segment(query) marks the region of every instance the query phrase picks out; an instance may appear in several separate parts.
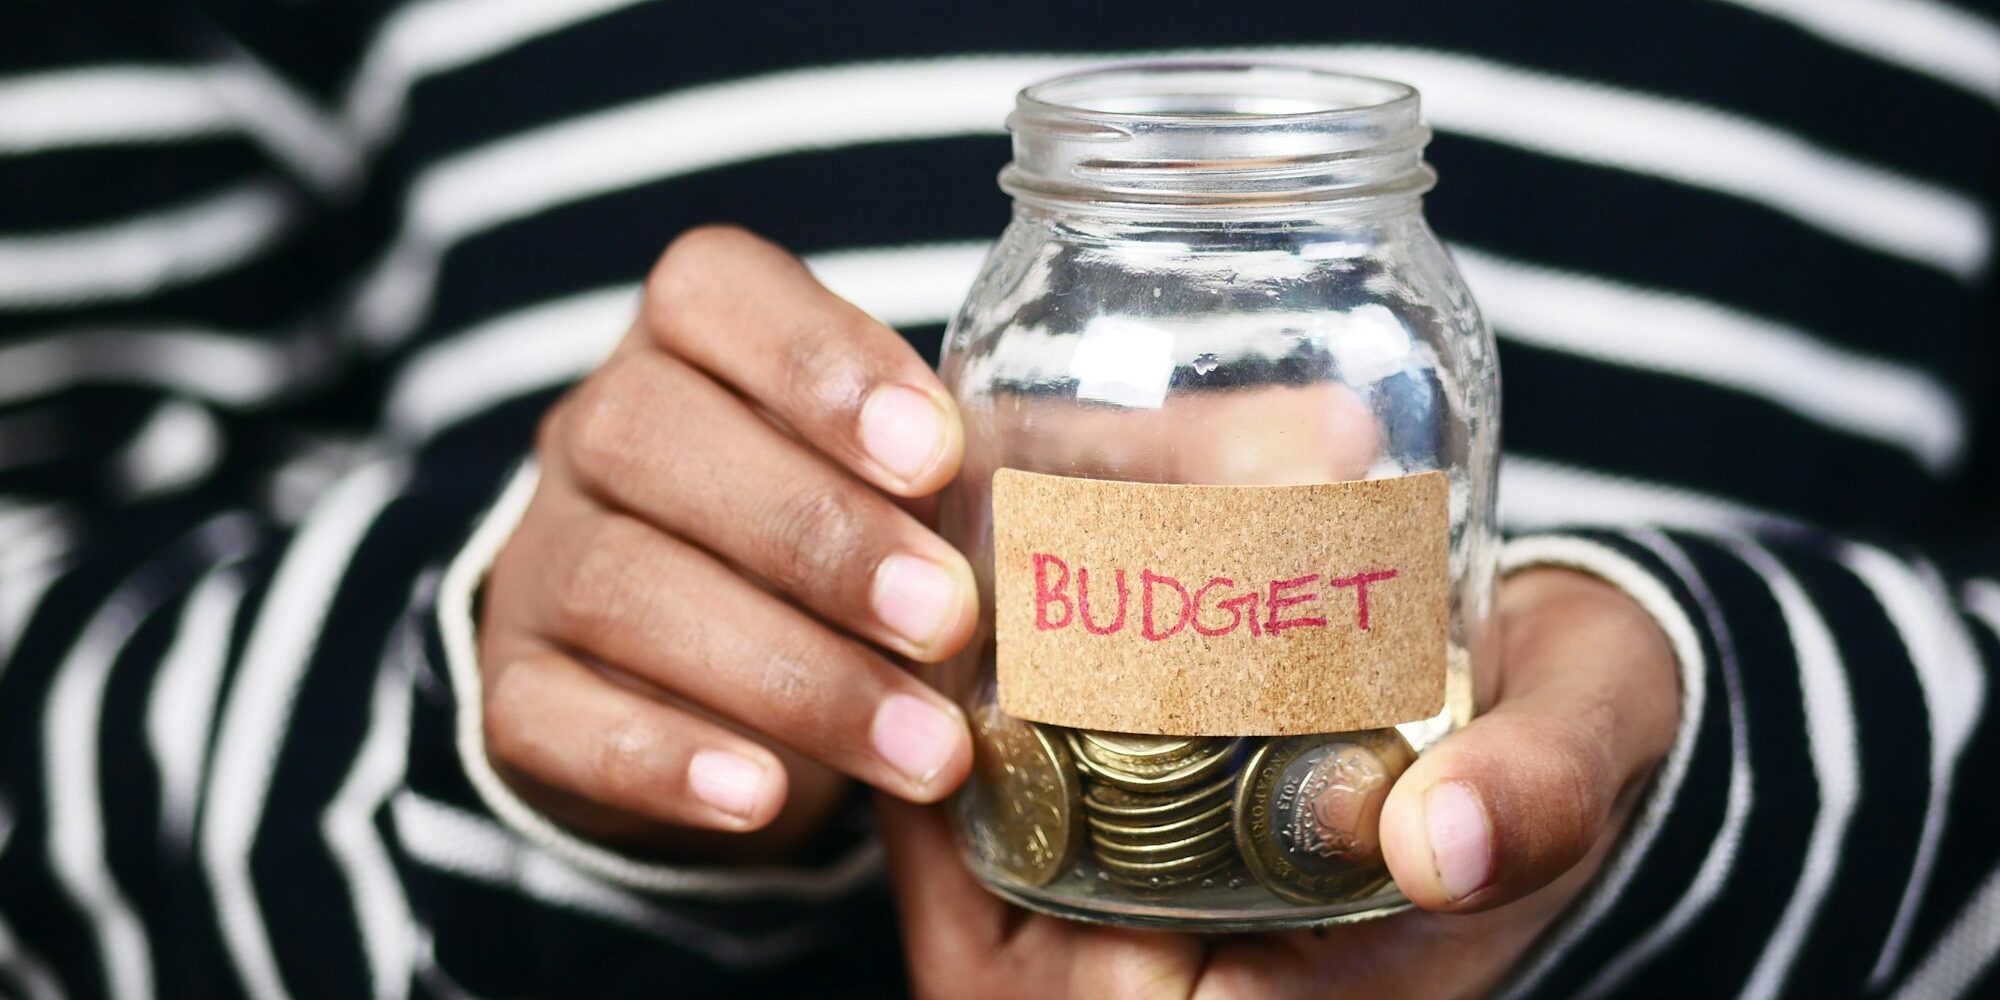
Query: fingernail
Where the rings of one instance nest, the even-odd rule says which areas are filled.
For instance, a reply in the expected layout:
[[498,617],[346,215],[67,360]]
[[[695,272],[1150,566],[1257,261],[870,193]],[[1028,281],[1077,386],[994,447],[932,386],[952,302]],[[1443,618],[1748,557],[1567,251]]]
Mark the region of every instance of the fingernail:
[[954,718],[920,698],[896,693],[883,701],[873,718],[871,738],[877,751],[890,765],[921,787],[935,779],[954,753],[961,728]]
[[1462,783],[1448,782],[1432,787],[1425,796],[1425,821],[1435,867],[1442,887],[1451,901],[1461,900],[1485,886],[1492,875],[1492,848],[1490,828],[1484,811],[1476,795]]
[[929,469],[945,446],[945,414],[930,396],[904,386],[890,385],[876,389],[863,404],[860,419],[860,435],[863,446],[874,460],[890,472],[911,481]]
[[718,750],[703,750],[695,754],[689,763],[688,776],[689,787],[697,798],[714,808],[746,821],[756,810],[762,798],[766,778],[764,770],[759,764],[737,753]]
[[960,595],[958,579],[943,566],[924,558],[905,554],[894,554],[883,560],[876,571],[871,594],[873,609],[881,622],[916,646],[930,647],[955,616]]

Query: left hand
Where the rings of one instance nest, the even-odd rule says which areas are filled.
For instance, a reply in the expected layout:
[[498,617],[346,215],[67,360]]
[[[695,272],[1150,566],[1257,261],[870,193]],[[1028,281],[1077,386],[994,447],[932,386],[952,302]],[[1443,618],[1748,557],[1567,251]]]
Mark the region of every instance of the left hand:
[[1371,997],[1475,997],[1489,993],[1596,875],[1653,769],[1671,745],[1680,713],[1675,655],[1653,619],[1621,592],[1594,577],[1561,569],[1533,569],[1509,577],[1499,592],[1500,650],[1477,678],[1479,717],[1422,755],[1396,783],[1381,813],[1380,833],[1386,860],[1399,887],[1420,909],[1379,920],[1317,930],[1234,936],[1209,936],[1118,930],[1025,913],[986,893],[967,872],[937,810],[879,798],[914,993],[921,997]]

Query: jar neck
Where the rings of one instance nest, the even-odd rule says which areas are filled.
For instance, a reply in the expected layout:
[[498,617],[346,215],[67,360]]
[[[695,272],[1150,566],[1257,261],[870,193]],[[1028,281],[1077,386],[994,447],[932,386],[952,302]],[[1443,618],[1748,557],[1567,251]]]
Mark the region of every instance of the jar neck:
[[1249,64],[1161,63],[1087,72],[1054,79],[1023,90],[1008,121],[1015,153],[999,182],[1019,203],[1051,212],[1114,218],[1277,220],[1411,211],[1436,178],[1421,154],[1430,134],[1420,119],[1418,94],[1406,85],[1300,67]]
[[1016,199],[1012,212],[1014,225],[1066,243],[1119,244],[1125,253],[1150,244],[1185,250],[1211,249],[1234,252],[1247,245],[1271,248],[1341,242],[1381,249],[1411,239],[1435,239],[1424,217],[1421,195],[1376,197],[1338,202],[1269,206],[1257,213],[1188,212],[1165,209],[1078,203],[1051,203],[1033,199]]

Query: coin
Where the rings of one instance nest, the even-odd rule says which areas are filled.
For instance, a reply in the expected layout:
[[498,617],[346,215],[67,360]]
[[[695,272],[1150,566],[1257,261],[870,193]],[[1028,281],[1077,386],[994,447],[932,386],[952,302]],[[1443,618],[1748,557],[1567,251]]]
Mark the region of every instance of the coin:
[[1174,737],[1127,734],[1102,731],[1078,730],[1077,735],[1086,742],[1111,753],[1137,758],[1179,757],[1195,751],[1203,741],[1198,737]]
[[1379,844],[1379,816],[1390,787],[1416,757],[1407,743],[1392,728],[1344,734],[1275,738],[1256,749],[1238,777],[1234,823],[1236,844],[1253,876],[1274,894],[1299,903],[1323,903],[1355,898],[1379,888],[1388,879]]
[[1088,825],[1094,834],[1101,834],[1125,843],[1150,843],[1176,839],[1217,826],[1226,826],[1231,803],[1224,798],[1207,810],[1188,817],[1152,825],[1130,825],[1111,822],[1092,815],[1087,816]]
[[1092,843],[1100,860],[1107,857],[1136,862],[1166,862],[1194,857],[1210,850],[1215,846],[1229,840],[1230,826],[1224,822],[1175,840],[1149,843],[1130,843],[1098,833],[1091,833]]
[[1107,783],[1091,783],[1084,800],[1085,811],[1111,822],[1131,824],[1162,823],[1205,809],[1217,802],[1226,802],[1233,793],[1236,780],[1235,775],[1225,775],[1210,784],[1171,794],[1132,792]]
[[975,759],[965,807],[966,826],[980,855],[1025,885],[1045,885],[1070,866],[1081,847],[1080,786],[1074,766],[1062,740],[1042,726],[1010,717],[991,703],[974,713]]
[[1098,860],[1107,877],[1122,884],[1138,888],[1159,889],[1188,883],[1227,868],[1234,855],[1234,847],[1226,842],[1199,855],[1164,862],[1133,862],[1099,855]]
[[1080,767],[1090,776],[1129,791],[1142,792],[1162,792],[1175,790],[1200,781],[1225,768],[1235,755],[1241,739],[1218,739],[1207,741],[1193,754],[1162,759],[1156,759],[1116,754],[1071,732],[1068,741]]

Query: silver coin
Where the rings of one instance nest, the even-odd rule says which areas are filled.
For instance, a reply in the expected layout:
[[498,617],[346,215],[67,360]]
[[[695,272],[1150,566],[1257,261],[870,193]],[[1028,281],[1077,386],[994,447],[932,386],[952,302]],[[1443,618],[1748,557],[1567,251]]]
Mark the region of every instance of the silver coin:
[[1253,877],[1275,894],[1300,903],[1334,902],[1358,897],[1378,889],[1389,877],[1381,856],[1378,827],[1381,808],[1393,783],[1416,757],[1395,729],[1272,739],[1254,752],[1239,778],[1234,821],[1237,845]]

